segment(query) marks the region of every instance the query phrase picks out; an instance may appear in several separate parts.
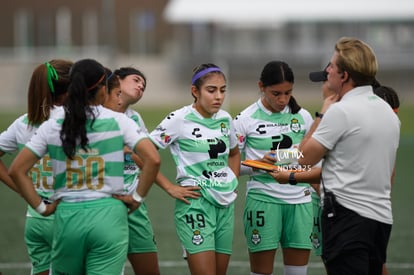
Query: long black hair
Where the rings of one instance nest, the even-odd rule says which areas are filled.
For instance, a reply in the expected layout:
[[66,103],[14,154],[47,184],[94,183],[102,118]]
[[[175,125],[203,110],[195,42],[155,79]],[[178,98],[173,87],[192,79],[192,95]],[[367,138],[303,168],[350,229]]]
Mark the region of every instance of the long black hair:
[[125,79],[128,75],[137,75],[143,78],[145,87],[146,87],[147,83],[147,81],[146,77],[143,72],[133,67],[122,67],[120,68],[115,70],[113,73],[118,76],[121,80]]
[[[286,62],[280,61],[270,61],[264,67],[260,76],[260,80],[265,87],[282,83],[286,81],[293,84],[294,82],[294,75],[292,70]],[[297,113],[301,108],[301,107],[297,102],[293,96],[291,96],[288,104],[293,114]]]
[[92,118],[92,125],[95,118],[93,111],[90,104],[95,98],[98,91],[106,82],[106,75],[104,67],[98,62],[92,59],[83,59],[74,63],[70,71],[70,83],[68,89],[68,95],[64,104],[65,116],[60,134],[61,141],[66,156],[72,159],[76,152],[76,146],[80,145],[82,149],[87,150],[88,140],[87,136],[86,123],[89,114]]

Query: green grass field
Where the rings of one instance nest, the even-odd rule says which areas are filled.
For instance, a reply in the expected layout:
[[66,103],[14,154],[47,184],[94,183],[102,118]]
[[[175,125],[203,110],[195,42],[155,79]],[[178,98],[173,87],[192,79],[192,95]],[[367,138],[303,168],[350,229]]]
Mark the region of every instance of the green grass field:
[[[414,258],[409,250],[414,244],[414,221],[412,212],[414,208],[412,200],[414,193],[414,188],[411,177],[411,159],[414,155],[414,124],[411,119],[414,115],[414,106],[407,106],[403,105],[399,114],[402,124],[401,140],[398,155],[396,180],[392,195],[394,214],[394,224],[388,251],[388,267],[391,274],[396,275],[403,275],[414,274]],[[5,275],[12,275],[29,274],[30,266],[23,238],[26,205],[24,200],[18,195],[7,188],[4,184],[0,184],[0,274]],[[174,228],[173,216],[174,200],[154,185],[147,199],[150,216],[152,220],[159,250],[159,257],[162,274],[172,275],[177,274],[189,274],[186,263],[181,256],[182,252]],[[249,267],[246,247],[242,229],[242,210],[244,201],[245,185],[246,178],[241,177],[239,187],[239,197],[236,202],[236,219],[234,247],[228,274],[249,274]],[[147,125],[148,129],[152,130],[161,119],[172,109],[152,110],[144,109],[140,111]],[[170,178],[175,178],[175,168],[168,151],[160,151],[163,161],[161,170]],[[325,274],[323,266],[319,258],[312,255],[308,275]],[[20,113],[2,113],[0,121],[0,131],[4,130]],[[275,261],[275,274],[282,274],[282,263],[279,251]],[[13,156],[4,156],[3,161],[8,165]],[[243,107],[230,109],[233,115],[237,114]],[[125,272],[126,275],[132,274],[131,268],[127,265]],[[308,107],[309,111],[313,112],[318,109]]]

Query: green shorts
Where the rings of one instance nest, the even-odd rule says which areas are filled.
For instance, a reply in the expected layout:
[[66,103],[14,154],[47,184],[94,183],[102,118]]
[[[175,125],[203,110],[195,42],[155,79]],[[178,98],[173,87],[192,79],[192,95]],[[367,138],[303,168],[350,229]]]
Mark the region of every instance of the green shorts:
[[300,204],[282,204],[272,203],[256,200],[247,196],[245,206],[243,218],[245,230],[245,236],[247,241],[247,245],[250,252],[257,252],[276,249],[280,246],[283,248],[312,249],[312,245],[309,237],[312,230],[312,221],[313,215],[311,202]]
[[122,201],[111,198],[104,198],[91,201],[81,202],[60,202],[55,213],[55,223],[52,256],[52,264],[53,274],[77,275],[81,274],[96,275],[106,275],[121,274],[126,259],[128,246],[128,233],[127,210],[125,205]]
[[27,217],[25,222],[24,237],[27,248],[28,253],[32,266],[32,273],[36,274],[50,269],[52,248],[53,235],[54,219],[47,219],[31,217]]
[[176,200],[175,211],[175,217],[176,231],[184,248],[191,254],[207,251],[213,251],[224,254],[231,254],[232,250],[234,230],[234,203],[226,207],[217,207],[202,197],[190,200],[191,204],[186,204],[180,200]]
[[317,256],[321,256],[322,254],[322,228],[321,219],[322,209],[320,205],[320,198],[315,196],[316,197],[312,197],[313,213],[313,228],[311,236],[311,240],[316,257]]
[[154,234],[151,222],[149,218],[147,209],[145,203],[142,203],[139,208],[128,215],[129,236],[128,253],[140,253],[157,252],[157,249],[154,237]]

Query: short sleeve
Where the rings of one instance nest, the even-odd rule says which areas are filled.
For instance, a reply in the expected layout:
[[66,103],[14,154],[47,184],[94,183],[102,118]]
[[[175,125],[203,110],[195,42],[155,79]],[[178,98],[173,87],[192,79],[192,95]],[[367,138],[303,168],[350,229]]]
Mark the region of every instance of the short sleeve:
[[148,135],[158,148],[166,149],[170,145],[179,137],[180,131],[180,127],[183,127],[181,119],[175,115],[174,111],[168,115],[168,116]]
[[334,146],[337,142],[344,134],[347,128],[347,124],[345,118],[346,117],[343,111],[336,105],[332,105],[325,114],[318,127],[312,136],[316,140],[322,145],[329,150],[332,150]]
[[247,131],[245,131],[243,123],[243,118],[241,114],[238,114],[233,121],[234,128],[235,130],[235,134],[239,148],[243,152],[245,148]]
[[36,131],[33,135],[29,141],[25,146],[33,152],[36,156],[40,158],[44,156],[47,152],[48,148],[48,139],[56,136],[56,133],[54,133],[53,126],[57,123],[54,119],[50,119],[41,124],[41,125]]

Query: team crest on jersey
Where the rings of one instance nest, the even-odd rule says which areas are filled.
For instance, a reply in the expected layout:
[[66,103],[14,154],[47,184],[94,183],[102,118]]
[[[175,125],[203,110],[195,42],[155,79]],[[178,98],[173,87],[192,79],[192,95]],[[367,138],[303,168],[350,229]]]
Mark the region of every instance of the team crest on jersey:
[[192,243],[196,245],[199,245],[203,243],[204,241],[204,239],[199,230],[196,230],[193,232],[194,234],[192,238]]
[[294,118],[291,121],[290,128],[292,132],[297,133],[301,130],[301,127],[299,122],[298,119]]
[[255,228],[252,232],[251,240],[253,244],[257,245],[258,244],[261,242],[261,237],[258,230],[256,229]]
[[160,136],[164,143],[168,144],[171,140],[171,136],[168,135],[164,133],[161,133]]
[[222,135],[227,136],[228,136],[229,132],[229,129],[227,128],[225,123],[222,123],[220,124],[221,130]]

